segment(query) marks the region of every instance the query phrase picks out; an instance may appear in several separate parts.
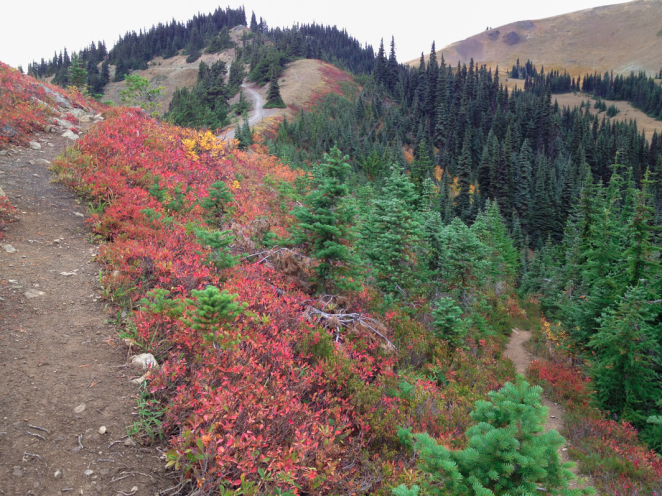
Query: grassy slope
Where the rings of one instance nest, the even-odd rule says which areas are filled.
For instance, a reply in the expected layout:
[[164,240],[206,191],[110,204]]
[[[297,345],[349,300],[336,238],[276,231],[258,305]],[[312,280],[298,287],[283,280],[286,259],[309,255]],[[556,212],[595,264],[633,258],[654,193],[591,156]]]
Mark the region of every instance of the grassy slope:
[[[650,73],[658,72],[662,66],[662,36],[656,35],[662,27],[662,0],[638,0],[628,3],[594,8],[533,21],[520,21],[483,32],[447,46],[437,51],[438,58],[443,53],[445,60],[452,65],[469,62],[472,57],[477,62],[509,70],[519,57],[522,63],[530,59],[539,67],[544,64],[545,69],[565,69],[573,75],[589,72],[613,70],[619,73],[644,70]],[[513,31],[518,34],[520,41],[513,45],[505,44],[503,37]],[[490,39],[490,35],[498,30],[499,34],[495,40]],[[410,64],[417,65],[419,60],[412,60]]]
[[[614,105],[621,111],[610,120],[620,122],[628,122],[631,120],[636,120],[638,129],[645,132],[648,138],[652,137],[654,132],[662,133],[662,122],[651,117],[642,111],[634,107],[628,101],[620,101],[604,100],[607,106]],[[566,107],[573,108],[579,106],[582,101],[586,102],[590,101],[592,107],[596,100],[591,100],[591,95],[583,93],[564,93],[562,94],[553,94],[552,101],[556,100],[561,107]],[[516,88],[523,89],[524,85],[524,80],[505,79],[503,83],[510,90]],[[599,114],[600,120],[605,114],[604,112]],[[591,113],[598,112],[591,107]]]

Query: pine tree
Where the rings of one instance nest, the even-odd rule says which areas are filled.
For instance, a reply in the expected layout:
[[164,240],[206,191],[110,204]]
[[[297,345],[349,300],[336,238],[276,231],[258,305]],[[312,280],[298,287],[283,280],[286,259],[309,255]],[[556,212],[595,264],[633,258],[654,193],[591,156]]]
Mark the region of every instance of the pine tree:
[[630,288],[618,302],[616,307],[610,310],[599,319],[600,327],[588,345],[596,352],[595,364],[592,371],[597,389],[597,398],[602,408],[625,418],[640,426],[645,422],[647,416],[643,413],[662,398],[659,370],[662,365],[662,350],[659,339],[659,331],[654,327],[655,316],[646,300],[648,292],[640,285]]
[[[502,389],[488,393],[491,401],[477,401],[471,415],[476,424],[467,430],[468,448],[456,450],[448,450],[426,434],[413,434],[408,430],[401,427],[397,434],[403,443],[417,452],[420,458],[420,468],[427,476],[424,488],[432,495],[460,494],[470,496],[484,496],[533,495],[542,487],[546,491],[564,496],[576,496],[595,493],[593,489],[569,489],[569,482],[575,477],[569,469],[570,464],[563,463],[557,450],[565,443],[563,437],[555,430],[544,432],[548,409],[541,404],[542,387],[530,385],[519,375],[515,384],[506,383]],[[403,484],[394,495],[417,494],[418,490],[410,493]]]
[[224,181],[215,181],[209,188],[209,195],[202,201],[201,205],[206,213],[206,223],[211,226],[220,227],[224,220],[224,215],[227,213],[228,209],[227,205],[232,202],[234,198]]
[[240,304],[236,303],[237,294],[230,294],[225,288],[221,293],[216,287],[209,285],[203,291],[192,290],[191,293],[195,300],[187,300],[188,304],[194,307],[193,313],[186,323],[192,328],[201,333],[205,340],[222,349],[227,349],[239,343],[242,339],[242,335],[233,333],[231,324],[243,311],[248,305],[247,303]]
[[411,165],[411,180],[414,184],[418,195],[422,193],[423,184],[425,179],[429,177],[432,168],[432,164],[428,150],[428,146],[424,140],[420,140],[416,155]]
[[258,33],[259,31],[259,26],[254,11],[252,11],[251,19],[249,29],[254,33]]
[[375,64],[374,73],[376,81],[381,84],[388,86],[389,81],[388,70],[388,63],[386,58],[384,46],[382,37],[380,45],[377,56],[375,60]]
[[417,277],[417,248],[420,236],[420,226],[413,207],[416,202],[416,195],[413,184],[396,167],[392,167],[391,175],[387,178],[381,195],[372,202],[372,210],[364,228],[364,239],[366,246],[365,255],[368,261],[372,264],[377,285],[384,292],[396,296],[401,294],[406,296]]
[[397,61],[395,47],[394,37],[392,37],[390,48],[390,52],[388,62],[388,88],[392,93],[395,89],[398,82],[400,69]]
[[87,91],[87,70],[83,66],[83,62],[78,54],[73,54],[68,71],[68,76],[69,86],[76,87],[79,92],[86,93]]
[[455,214],[464,222],[468,224],[471,220],[471,172],[473,168],[472,164],[469,131],[466,131],[465,135],[457,171],[458,183],[460,189],[459,194],[454,198],[455,210]]
[[356,281],[358,260],[353,251],[355,209],[349,199],[349,189],[347,182],[352,168],[347,162],[349,156],[343,156],[335,145],[331,152],[324,155],[324,161],[315,168],[313,176],[316,188],[304,198],[302,207],[297,208],[291,212],[299,221],[292,235],[292,242],[306,246],[313,257],[318,260],[317,271],[320,289],[329,292],[337,289],[342,291],[360,289],[360,284]]
[[278,68],[274,64],[271,69],[270,82],[267,98],[267,102],[264,106],[264,108],[287,108],[287,105],[284,103],[280,93],[280,90],[278,82]]

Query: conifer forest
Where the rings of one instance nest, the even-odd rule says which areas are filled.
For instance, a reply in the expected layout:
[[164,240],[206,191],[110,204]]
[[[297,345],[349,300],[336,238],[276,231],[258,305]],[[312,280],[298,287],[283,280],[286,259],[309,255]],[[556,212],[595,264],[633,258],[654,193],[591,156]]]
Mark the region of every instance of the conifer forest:
[[[339,27],[313,23],[273,28],[257,14],[230,7],[119,36],[112,46],[98,40],[79,52],[62,51],[29,65],[26,76],[0,65],[0,122],[22,130],[14,136],[0,134],[0,147],[27,143],[20,120],[38,128],[50,118],[46,107],[33,107],[32,83],[43,101],[60,92],[106,117],[52,163],[51,169],[91,207],[90,227],[101,246],[99,279],[125,338],[163,365],[147,380],[144,393],[156,415],[133,430],[141,445],[162,445],[168,470],[177,474],[179,495],[536,495],[662,495],[662,135],[642,132],[635,119],[617,119],[616,102],[625,102],[652,118],[662,120],[662,74],[547,71],[535,60],[497,68],[473,62],[450,66],[432,43],[418,64],[402,64],[392,36],[373,49]],[[114,81],[143,92],[135,75],[155,60],[182,56],[199,66],[195,85],[176,89],[163,115],[102,101],[105,88]],[[309,105],[293,107],[283,96],[283,74],[300,59],[320,60],[327,90],[316,92]],[[241,88],[246,84],[267,88],[264,109],[277,109],[269,125],[256,130],[247,123],[252,107]],[[514,332],[532,331],[526,351],[535,357],[523,375],[505,353]],[[546,429],[545,397],[563,407],[563,432]],[[579,106],[560,106],[556,97],[569,93],[583,97]],[[230,61],[198,62],[204,54],[230,53]],[[221,128],[236,124],[234,140],[220,141]],[[0,201],[0,215],[12,207]]]

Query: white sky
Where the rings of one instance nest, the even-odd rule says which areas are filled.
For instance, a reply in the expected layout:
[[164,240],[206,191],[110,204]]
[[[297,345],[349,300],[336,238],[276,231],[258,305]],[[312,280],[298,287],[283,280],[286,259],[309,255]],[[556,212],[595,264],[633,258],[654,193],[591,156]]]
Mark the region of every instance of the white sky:
[[[245,6],[249,23],[251,10],[264,18],[270,27],[291,26],[294,22],[307,23],[314,21],[344,28],[362,43],[367,42],[377,49],[382,36],[388,51],[391,35],[395,36],[397,60],[403,62],[419,57],[421,52],[429,53],[432,41],[439,48],[477,33],[489,26],[493,28],[519,20],[534,20],[601,5],[624,3],[620,0],[409,0],[399,2],[355,0],[249,0],[244,1],[230,0],[230,7]],[[52,58],[54,50],[60,51],[65,45],[70,52],[80,50],[92,41],[105,40],[107,48],[111,48],[120,34],[172,20],[186,21],[198,12],[207,13],[229,0],[114,0],[107,2],[96,2],[88,0],[69,0],[65,3],[52,0],[3,0],[0,9],[0,60],[14,67],[20,64],[26,69],[29,61]]]

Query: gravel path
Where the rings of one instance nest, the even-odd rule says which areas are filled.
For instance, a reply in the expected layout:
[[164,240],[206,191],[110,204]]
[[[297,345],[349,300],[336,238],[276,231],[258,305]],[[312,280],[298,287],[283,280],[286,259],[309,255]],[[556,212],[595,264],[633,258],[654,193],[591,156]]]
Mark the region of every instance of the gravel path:
[[42,150],[14,148],[15,154],[0,156],[0,184],[19,211],[18,221],[8,225],[0,244],[0,372],[4,376],[0,386],[0,495],[109,494],[154,495],[159,489],[172,485],[164,471],[165,462],[157,448],[137,445],[127,438],[127,427],[134,422],[139,388],[128,381],[139,372],[127,367],[127,350],[108,321],[112,314],[100,297],[98,278],[100,267],[93,259],[98,248],[89,241],[91,232],[85,222],[86,210],[74,193],[53,180],[47,164],[73,142],[57,135],[43,134],[34,138],[42,144]]

